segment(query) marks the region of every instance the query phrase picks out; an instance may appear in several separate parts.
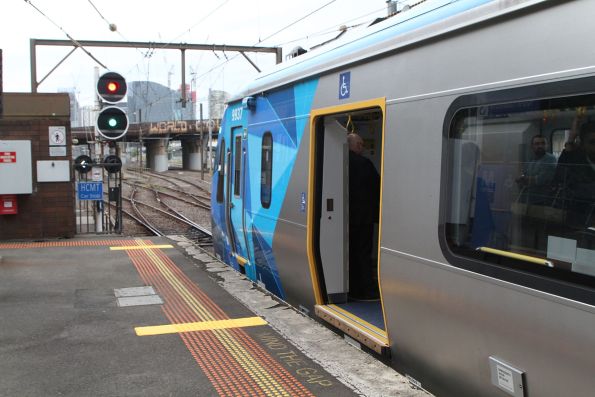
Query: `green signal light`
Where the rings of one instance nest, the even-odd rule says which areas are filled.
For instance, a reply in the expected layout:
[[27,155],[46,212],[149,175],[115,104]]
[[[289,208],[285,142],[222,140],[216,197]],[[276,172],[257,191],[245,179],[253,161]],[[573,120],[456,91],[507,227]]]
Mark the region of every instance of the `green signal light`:
[[97,116],[96,124],[97,132],[104,138],[112,140],[116,140],[122,138],[126,133],[129,126],[129,122],[125,112],[120,108],[111,106],[102,109]]

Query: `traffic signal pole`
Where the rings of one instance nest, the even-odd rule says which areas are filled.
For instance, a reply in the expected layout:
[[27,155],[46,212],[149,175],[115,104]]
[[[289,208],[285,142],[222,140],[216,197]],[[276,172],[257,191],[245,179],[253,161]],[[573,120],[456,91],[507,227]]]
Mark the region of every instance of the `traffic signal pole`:
[[[120,140],[128,131],[129,123],[128,117],[125,111],[115,105],[123,100],[127,93],[127,83],[124,77],[118,73],[107,71],[97,78],[96,87],[97,101],[99,110],[96,121],[96,148],[97,146],[97,141],[100,141],[101,155],[99,163],[110,163],[110,159],[115,160],[121,164],[120,158],[118,157],[116,141]],[[97,233],[103,232],[104,207],[103,199],[96,201],[96,215],[95,228]],[[110,156],[104,158],[104,140],[112,144],[109,150]],[[120,199],[118,199],[117,207],[119,214],[121,207]],[[118,215],[118,225],[117,229],[121,230],[121,222]],[[103,170],[102,168],[101,182],[103,185]],[[118,187],[118,194],[121,195],[120,187]],[[112,172],[108,168],[108,174]],[[108,186],[110,179],[108,175]],[[111,105],[106,107],[104,104]]]

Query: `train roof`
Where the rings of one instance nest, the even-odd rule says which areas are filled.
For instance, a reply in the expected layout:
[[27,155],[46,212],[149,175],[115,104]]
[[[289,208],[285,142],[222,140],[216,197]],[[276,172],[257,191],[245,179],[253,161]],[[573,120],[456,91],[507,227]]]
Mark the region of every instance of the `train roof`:
[[246,96],[255,95],[271,89],[344,67],[348,65],[429,39],[480,22],[489,17],[543,2],[548,0],[519,0],[512,2],[508,0],[423,0],[407,10],[351,34],[347,34],[323,46],[277,65],[270,70],[262,73],[232,96],[229,102],[240,100]]

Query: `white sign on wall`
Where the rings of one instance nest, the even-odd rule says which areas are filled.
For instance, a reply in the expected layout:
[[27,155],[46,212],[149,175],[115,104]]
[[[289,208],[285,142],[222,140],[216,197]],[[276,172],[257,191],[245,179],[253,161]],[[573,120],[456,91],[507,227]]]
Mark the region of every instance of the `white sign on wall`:
[[49,126],[49,155],[52,157],[57,157],[66,156],[66,127],[62,126]]
[[66,128],[63,126],[49,126],[49,146],[66,146]]

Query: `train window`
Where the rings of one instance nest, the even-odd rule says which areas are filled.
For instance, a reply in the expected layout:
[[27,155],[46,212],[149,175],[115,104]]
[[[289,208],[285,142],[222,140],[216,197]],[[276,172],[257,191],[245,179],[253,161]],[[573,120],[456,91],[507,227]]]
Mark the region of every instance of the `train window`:
[[220,145],[219,152],[219,156],[217,165],[217,169],[219,177],[218,176],[217,190],[216,199],[218,203],[223,202],[223,198],[225,173],[225,142],[226,141],[222,140]]
[[[515,274],[538,275],[540,279],[561,280],[588,287],[595,287],[595,95],[589,94],[460,108],[454,112],[448,127],[446,198],[448,203],[444,208],[444,229],[445,241],[451,252],[472,262],[496,265],[501,269],[514,270]],[[568,143],[564,150],[564,142],[573,140],[575,134],[580,135],[575,143]]]
[[236,136],[235,140],[234,157],[234,180],[233,178],[234,194],[236,196],[240,196],[241,180],[242,156],[242,140],[241,136]]
[[272,168],[273,164],[272,160],[273,154],[273,140],[271,132],[267,132],[263,135],[262,142],[261,165],[261,203],[264,208],[269,208],[271,203],[272,187]]

